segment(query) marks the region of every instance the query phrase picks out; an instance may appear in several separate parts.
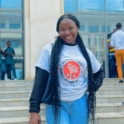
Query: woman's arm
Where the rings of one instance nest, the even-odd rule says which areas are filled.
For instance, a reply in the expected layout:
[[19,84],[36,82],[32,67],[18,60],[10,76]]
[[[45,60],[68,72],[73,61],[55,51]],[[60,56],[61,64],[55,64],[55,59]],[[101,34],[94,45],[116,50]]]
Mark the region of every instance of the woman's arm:
[[102,68],[100,68],[99,71],[93,74],[94,76],[94,81],[95,85],[94,89],[95,93],[102,85],[104,77],[104,72]]
[[40,106],[41,100],[43,96],[47,82],[49,74],[47,71],[38,67],[36,67],[36,69],[34,83],[33,89],[30,97],[30,102],[29,100],[30,104],[30,108],[29,111],[30,113],[33,112],[39,113],[40,109]]

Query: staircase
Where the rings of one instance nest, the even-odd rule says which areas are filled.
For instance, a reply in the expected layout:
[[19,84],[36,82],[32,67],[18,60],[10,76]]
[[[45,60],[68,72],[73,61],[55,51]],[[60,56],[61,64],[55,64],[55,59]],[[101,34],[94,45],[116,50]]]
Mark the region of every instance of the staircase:
[[[29,112],[28,114],[29,106],[29,99],[33,84],[33,81],[0,81],[0,124],[29,124]],[[105,79],[103,85],[97,93],[97,100],[96,119],[96,124],[124,124],[124,106],[122,106],[122,101],[124,101],[124,83],[120,84],[117,79]],[[40,113],[42,117],[42,124],[46,124],[45,119],[45,104],[41,105],[41,111]]]

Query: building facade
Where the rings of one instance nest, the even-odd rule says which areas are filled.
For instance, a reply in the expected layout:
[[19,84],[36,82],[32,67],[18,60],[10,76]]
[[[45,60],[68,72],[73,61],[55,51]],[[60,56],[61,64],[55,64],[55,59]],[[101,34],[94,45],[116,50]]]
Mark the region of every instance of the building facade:
[[16,63],[15,65],[16,67],[17,79],[33,79],[35,71],[34,70],[34,66],[37,60],[41,50],[44,45],[48,43],[54,42],[55,37],[57,36],[56,30],[56,23],[58,18],[64,13],[70,13],[76,16],[80,22],[81,26],[79,30],[85,44],[87,48],[91,50],[97,58],[103,67],[105,71],[106,77],[108,77],[108,57],[107,38],[108,34],[112,32],[115,27],[117,22],[121,22],[123,27],[122,30],[124,30],[124,0],[0,0],[0,45],[3,50],[6,48],[6,42],[7,40],[11,41],[11,45],[14,49],[16,53],[15,59]]

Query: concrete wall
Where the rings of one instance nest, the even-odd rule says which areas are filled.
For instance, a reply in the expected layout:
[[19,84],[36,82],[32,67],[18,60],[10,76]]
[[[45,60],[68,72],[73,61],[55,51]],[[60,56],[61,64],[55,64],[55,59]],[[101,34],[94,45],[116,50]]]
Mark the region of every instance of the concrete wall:
[[24,38],[25,46],[25,79],[29,80],[34,78],[34,72],[35,74],[34,66],[37,60],[41,50],[43,46],[54,41],[54,37],[57,35],[56,30],[56,23],[58,19],[63,13],[63,0],[25,0],[24,2],[25,7],[24,8],[24,18],[25,36],[25,40]]

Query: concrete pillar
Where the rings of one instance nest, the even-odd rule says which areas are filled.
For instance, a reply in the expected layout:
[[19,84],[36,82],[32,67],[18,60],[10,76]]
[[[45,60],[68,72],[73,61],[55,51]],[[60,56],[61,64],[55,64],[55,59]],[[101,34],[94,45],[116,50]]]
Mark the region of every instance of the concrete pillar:
[[34,74],[35,72],[34,67],[39,56],[40,52],[44,45],[45,45],[54,41],[55,36],[57,35],[56,30],[56,23],[61,14],[63,14],[63,0],[26,0],[24,1],[25,9],[25,15],[24,13],[25,19],[25,41],[24,39],[25,45],[25,79],[34,79]]

